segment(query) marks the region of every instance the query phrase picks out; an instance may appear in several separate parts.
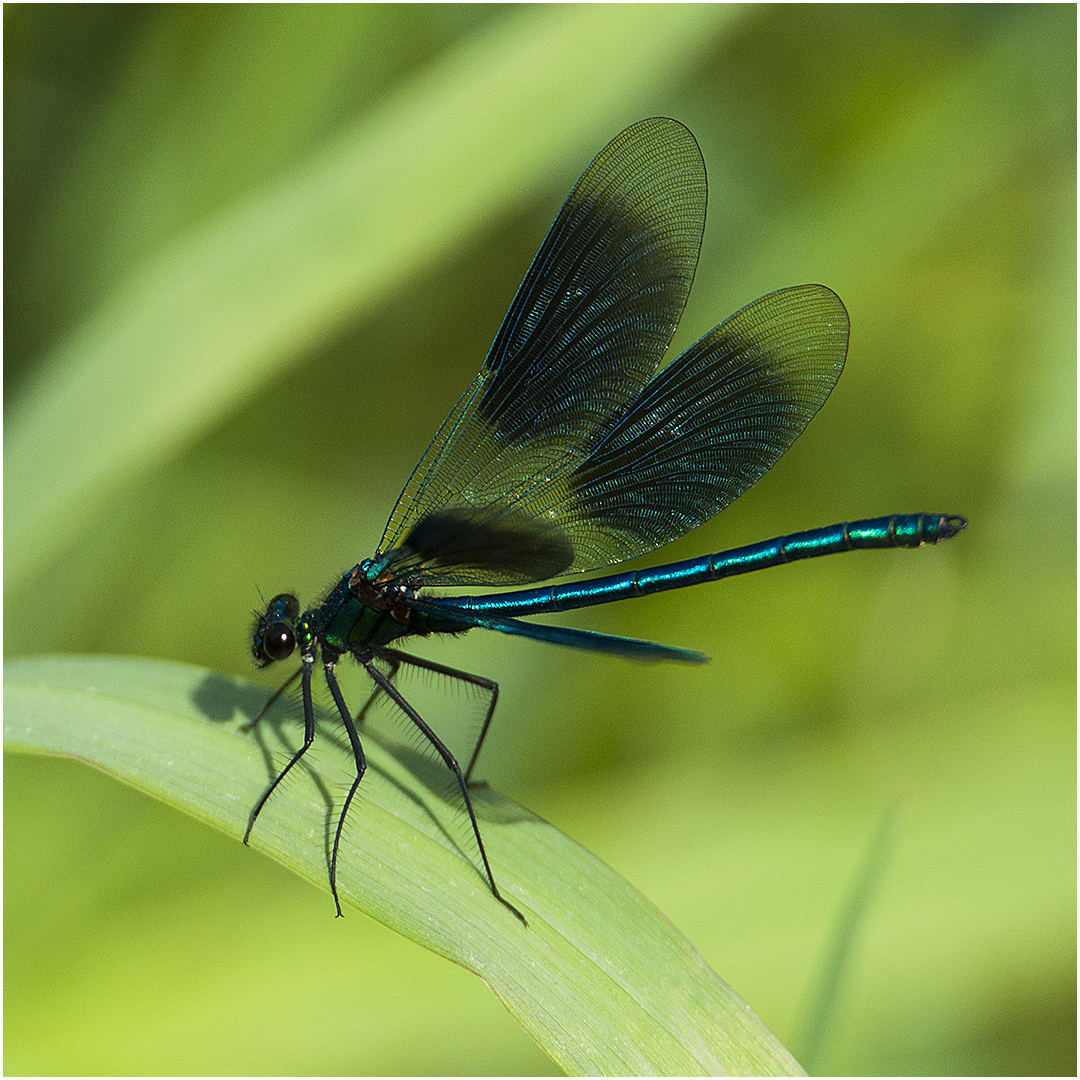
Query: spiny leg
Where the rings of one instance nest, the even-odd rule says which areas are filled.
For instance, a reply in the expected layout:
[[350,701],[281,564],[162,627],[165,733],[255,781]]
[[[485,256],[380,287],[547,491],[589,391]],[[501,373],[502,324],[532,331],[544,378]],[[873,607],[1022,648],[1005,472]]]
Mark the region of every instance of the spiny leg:
[[[254,807],[242,842],[247,845],[256,820],[270,797],[280,783],[293,767],[306,753],[314,742],[315,732],[314,710],[311,689],[312,667],[313,659],[305,658],[301,671],[302,675],[302,692],[305,726],[304,741],[302,745],[272,782]],[[252,724],[260,718],[269,706],[294,679],[295,674],[274,696]]]
[[453,754],[370,659],[361,661],[372,678],[416,726],[440,756],[446,765],[455,775],[461,792],[491,889],[495,898],[515,915],[524,925],[528,925],[526,919],[518,909],[503,897],[496,886],[483,842],[465,778]]
[[[343,827],[352,801],[366,770],[366,759],[358,733],[342,694],[334,670],[336,658],[324,662],[325,678],[349,738],[356,766],[356,775],[343,805],[336,828],[332,848],[329,875],[329,880],[338,918],[343,915],[337,890],[336,873],[339,848]],[[373,694],[364,709],[372,702]]]
[[413,666],[452,678],[466,682],[478,687],[489,695],[489,703],[485,717],[467,767],[464,772],[465,783],[469,783],[474,766],[485,738],[497,704],[499,688],[498,684],[492,680],[410,655],[391,648],[383,648],[378,650],[379,657],[388,659],[392,666],[389,676],[390,680],[402,664]]
[[[388,654],[389,668],[386,677],[389,681],[393,681],[402,663],[411,659],[404,654],[397,654],[395,650],[380,650],[379,656],[382,656],[384,651]],[[362,723],[365,719],[368,711],[374,704],[382,692],[381,686],[376,685],[365,703],[357,713],[355,719],[356,723]]]

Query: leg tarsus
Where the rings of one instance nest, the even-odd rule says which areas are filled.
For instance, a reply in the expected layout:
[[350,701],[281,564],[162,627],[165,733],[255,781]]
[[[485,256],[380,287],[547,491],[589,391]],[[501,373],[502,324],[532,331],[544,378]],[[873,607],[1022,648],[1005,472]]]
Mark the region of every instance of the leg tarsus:
[[366,759],[358,732],[342,694],[334,672],[334,661],[325,664],[325,678],[349,738],[357,771],[339,816],[333,840],[329,872],[329,881],[336,908],[337,918],[343,915],[337,888],[337,865],[340,842],[345,821],[351,804],[366,770]]

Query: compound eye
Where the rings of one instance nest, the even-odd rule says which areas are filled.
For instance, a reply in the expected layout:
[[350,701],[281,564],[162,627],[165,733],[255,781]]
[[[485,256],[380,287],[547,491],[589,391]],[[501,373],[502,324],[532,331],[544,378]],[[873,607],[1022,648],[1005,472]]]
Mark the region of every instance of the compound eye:
[[295,632],[289,623],[279,621],[272,624],[263,632],[261,643],[262,651],[269,662],[285,659],[293,653],[296,645]]

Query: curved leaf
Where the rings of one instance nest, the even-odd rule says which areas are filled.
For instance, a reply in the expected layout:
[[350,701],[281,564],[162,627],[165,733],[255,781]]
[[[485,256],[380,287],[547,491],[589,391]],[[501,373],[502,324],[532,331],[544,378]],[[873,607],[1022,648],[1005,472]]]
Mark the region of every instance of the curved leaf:
[[[457,806],[444,798],[445,776],[420,755],[364,733],[369,769],[342,841],[339,886],[342,899],[483,978],[535,1040],[568,1072],[637,1075],[799,1074],[797,1063],[739,997],[711,971],[690,943],[625,880],[547,823],[483,786],[474,789],[475,806],[500,885],[530,921],[527,929],[492,898],[470,852],[455,841],[460,834]],[[254,803],[272,775],[279,736],[295,738],[296,728],[267,719],[250,736],[240,730],[265,703],[265,688],[198,668],[163,661],[102,657],[42,657],[5,664],[5,747],[10,751],[70,756],[84,761],[238,838],[242,836]],[[250,843],[325,889],[327,848],[340,797],[333,757],[342,752],[331,730],[319,737],[320,766],[281,788],[260,819]]]

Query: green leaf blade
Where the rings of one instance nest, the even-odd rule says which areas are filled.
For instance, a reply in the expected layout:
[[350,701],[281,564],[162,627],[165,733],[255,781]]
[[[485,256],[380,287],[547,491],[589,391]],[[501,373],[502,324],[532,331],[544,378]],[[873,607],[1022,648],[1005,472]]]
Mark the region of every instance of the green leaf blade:
[[[528,930],[493,899],[461,834],[458,808],[444,798],[445,781],[427,758],[364,733],[369,767],[342,839],[338,883],[343,900],[481,977],[544,1050],[570,1073],[640,1075],[800,1074],[797,1064],[740,998],[711,971],[690,943],[640,894],[608,867],[545,822],[486,787],[474,788],[476,810],[500,887],[529,920]],[[267,718],[253,736],[239,731],[266,700],[263,687],[185,665],[140,659],[68,656],[9,661],[5,666],[5,747],[8,751],[75,757],[239,839],[283,749],[274,741],[291,730]],[[338,774],[347,779],[347,759],[329,731],[319,731],[319,766],[282,785],[260,818],[250,844],[325,889],[328,844],[341,798]]]

